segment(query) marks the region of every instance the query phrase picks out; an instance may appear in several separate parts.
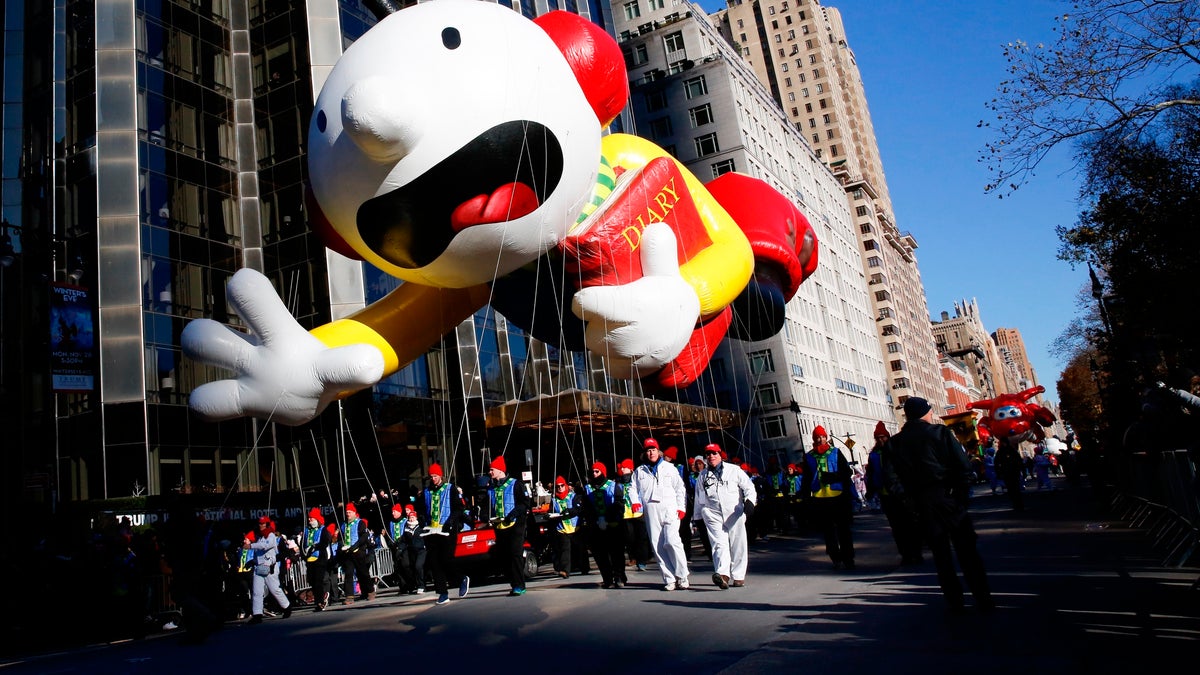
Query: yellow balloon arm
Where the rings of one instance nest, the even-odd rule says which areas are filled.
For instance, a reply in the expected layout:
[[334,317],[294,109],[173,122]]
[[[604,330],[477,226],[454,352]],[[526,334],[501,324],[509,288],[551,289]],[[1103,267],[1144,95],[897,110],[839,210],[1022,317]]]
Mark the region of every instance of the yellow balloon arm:
[[694,174],[660,147],[645,139],[625,134],[610,134],[602,139],[602,152],[612,167],[639,168],[659,157],[670,157],[684,177],[685,183],[712,244],[680,264],[680,275],[692,286],[701,302],[701,316],[708,317],[714,315],[732,302],[745,288],[753,274],[754,258],[750,243],[740,228]]
[[313,329],[311,333],[330,348],[362,343],[373,345],[383,353],[385,364],[383,377],[390,375],[427,352],[439,339],[488,302],[491,289],[485,284],[462,289],[442,289],[405,282],[389,295],[350,316]]

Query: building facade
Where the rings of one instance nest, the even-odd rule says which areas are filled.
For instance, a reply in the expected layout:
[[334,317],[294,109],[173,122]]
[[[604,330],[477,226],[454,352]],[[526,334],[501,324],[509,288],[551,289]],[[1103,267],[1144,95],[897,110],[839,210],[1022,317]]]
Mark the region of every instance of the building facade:
[[944,355],[940,360],[947,401],[945,412],[946,416],[968,411],[970,402],[981,399],[979,390],[975,387],[972,375],[963,361]]
[[[875,333],[886,358],[890,391],[898,407],[910,394],[928,398],[937,408],[944,405],[937,353],[926,323],[930,314],[915,254],[917,238],[897,225],[872,123],[865,88],[839,12],[814,0],[728,0],[727,9],[713,14],[724,35],[772,94],[790,121],[839,180],[852,213],[877,324]],[[900,423],[903,417],[898,409],[894,413]]]
[[[794,462],[818,423],[838,439],[869,439],[877,420],[891,420],[891,393],[876,332],[877,323],[859,253],[858,234],[840,182],[794,128],[771,95],[698,6],[685,2],[632,1],[613,4],[617,34],[626,57],[631,83],[631,109],[637,132],[667,149],[705,182],[732,170],[760,178],[791,198],[816,229],[820,245],[820,266],[788,305],[784,331],[763,343],[725,340],[706,374],[690,393],[698,400],[745,412],[748,417],[739,437],[730,439],[735,454],[761,467],[770,457]],[[856,456],[869,449],[869,442],[859,446]]]
[[998,328],[991,336],[998,349],[1008,353],[1014,371],[1013,375],[1012,392],[1020,391],[1034,387],[1040,384],[1035,370],[1028,356],[1020,330],[1016,328]]
[[[585,388],[612,397],[640,398],[638,384],[610,380],[598,358],[534,341],[487,308],[446,336],[437,348],[376,387],[338,403],[310,424],[295,428],[250,419],[203,423],[186,408],[188,394],[199,385],[228,375],[181,356],[180,334],[189,321],[203,317],[241,328],[241,320],[226,303],[224,284],[242,266],[264,272],[300,323],[308,329],[353,312],[393,288],[396,281],[326,249],[311,231],[305,204],[307,130],[314,99],[341,52],[378,20],[358,0],[102,0],[4,3],[3,222],[0,238],[0,402],[10,458],[2,487],[6,506],[54,509],[63,504],[159,495],[234,496],[305,491],[310,502],[329,503],[417,481],[434,458],[471,475],[482,473],[493,447],[521,448],[524,464],[575,476],[595,458],[627,457],[649,424],[595,433],[595,417],[575,416],[569,433],[544,433],[536,420],[519,429],[489,426],[488,409]],[[606,2],[520,2],[502,3],[530,17],[555,8],[577,11],[611,32],[611,10]],[[734,423],[729,416],[689,410],[699,420],[716,428]],[[63,298],[78,299],[78,307],[62,307]]]
[[941,320],[931,322],[931,327],[939,353],[958,360],[966,365],[974,385],[983,399],[994,398],[997,394],[1011,392],[1006,371],[998,350],[983,325],[977,301],[964,299],[955,303],[953,316],[948,312],[941,312]]

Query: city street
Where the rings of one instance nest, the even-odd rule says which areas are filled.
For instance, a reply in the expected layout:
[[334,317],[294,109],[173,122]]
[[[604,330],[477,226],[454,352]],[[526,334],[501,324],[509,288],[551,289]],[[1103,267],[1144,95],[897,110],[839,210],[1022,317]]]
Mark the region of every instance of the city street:
[[[986,495],[972,499],[972,508],[999,608],[994,614],[945,614],[931,560],[916,568],[901,568],[883,516],[878,511],[855,516],[857,571],[833,571],[816,538],[779,537],[753,545],[747,587],[722,591],[711,584],[711,564],[695,560],[690,591],[663,592],[657,571],[629,571],[630,585],[622,590],[600,590],[598,574],[551,580],[547,565],[524,597],[507,597],[503,583],[473,588],[468,598],[435,607],[433,594],[399,597],[386,588],[377,600],[316,614],[303,609],[288,620],[272,619],[259,626],[228,624],[201,646],[182,645],[177,631],[135,642],[91,647],[0,664],[6,673],[158,673],[269,672],[284,668],[323,673],[385,668],[431,671],[594,673],[604,672],[729,673],[1145,673],[1168,665],[1190,671],[1200,653],[1200,570],[1159,568],[1145,535],[1112,521],[1088,488],[1072,488],[1058,478],[1054,492],[1029,492],[1025,514],[1011,513],[1006,497]],[[60,630],[71,631],[69,611]]]

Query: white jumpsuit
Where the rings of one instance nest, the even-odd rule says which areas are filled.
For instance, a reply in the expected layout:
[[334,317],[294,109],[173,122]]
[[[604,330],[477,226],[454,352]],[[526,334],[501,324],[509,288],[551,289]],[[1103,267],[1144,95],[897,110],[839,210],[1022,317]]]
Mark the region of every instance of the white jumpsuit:
[[689,575],[685,553],[679,533],[680,512],[686,511],[686,488],[674,464],[660,459],[656,469],[648,465],[639,466],[633,474],[633,481],[642,500],[648,534],[665,585],[672,585],[679,581],[687,581]]
[[720,476],[710,467],[706,467],[697,478],[695,489],[694,520],[702,521],[706,527],[712,548],[714,571],[735,581],[743,581],[746,575],[748,549],[745,525],[744,502],[757,503],[756,489],[748,475],[738,466],[724,462],[719,466]]
[[[250,545],[255,554],[255,570],[252,583],[252,615],[257,616],[263,615],[265,590],[269,590],[278,602],[281,608],[287,609],[290,604],[285,594],[280,587],[279,576],[279,565],[277,561],[278,551],[278,539],[276,533],[272,532],[265,537],[261,537]],[[267,576],[260,576],[257,572],[258,566],[269,566],[270,572]]]

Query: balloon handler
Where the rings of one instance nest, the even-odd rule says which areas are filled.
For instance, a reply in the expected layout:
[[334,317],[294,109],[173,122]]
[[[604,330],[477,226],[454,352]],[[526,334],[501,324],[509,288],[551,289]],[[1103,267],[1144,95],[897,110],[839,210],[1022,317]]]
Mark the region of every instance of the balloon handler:
[[249,268],[238,271],[226,286],[230,303],[251,330],[250,337],[206,318],[191,322],[182,333],[188,357],[234,371],[236,379],[209,382],[193,390],[189,404],[203,419],[219,420],[248,415],[299,425],[312,419],[336,398],[372,385],[423,354],[446,333],[487,303],[538,339],[574,350],[587,348],[605,356],[612,376],[641,379],[650,390],[688,386],[704,369],[722,337],[762,340],[782,329],[785,304],[817,266],[817,241],[811,225],[789,200],[763,181],[732,172],[704,184],[658,146],[634,136],[602,133],[628,99],[628,79],[619,45],[597,26],[575,14],[556,10],[531,21],[505,7],[468,0],[416,4],[387,16],[344,52],[322,87],[313,113],[308,146],[311,189],[307,218],[334,251],[365,261],[405,281],[396,291],[357,313],[307,332],[291,317],[267,278]]

